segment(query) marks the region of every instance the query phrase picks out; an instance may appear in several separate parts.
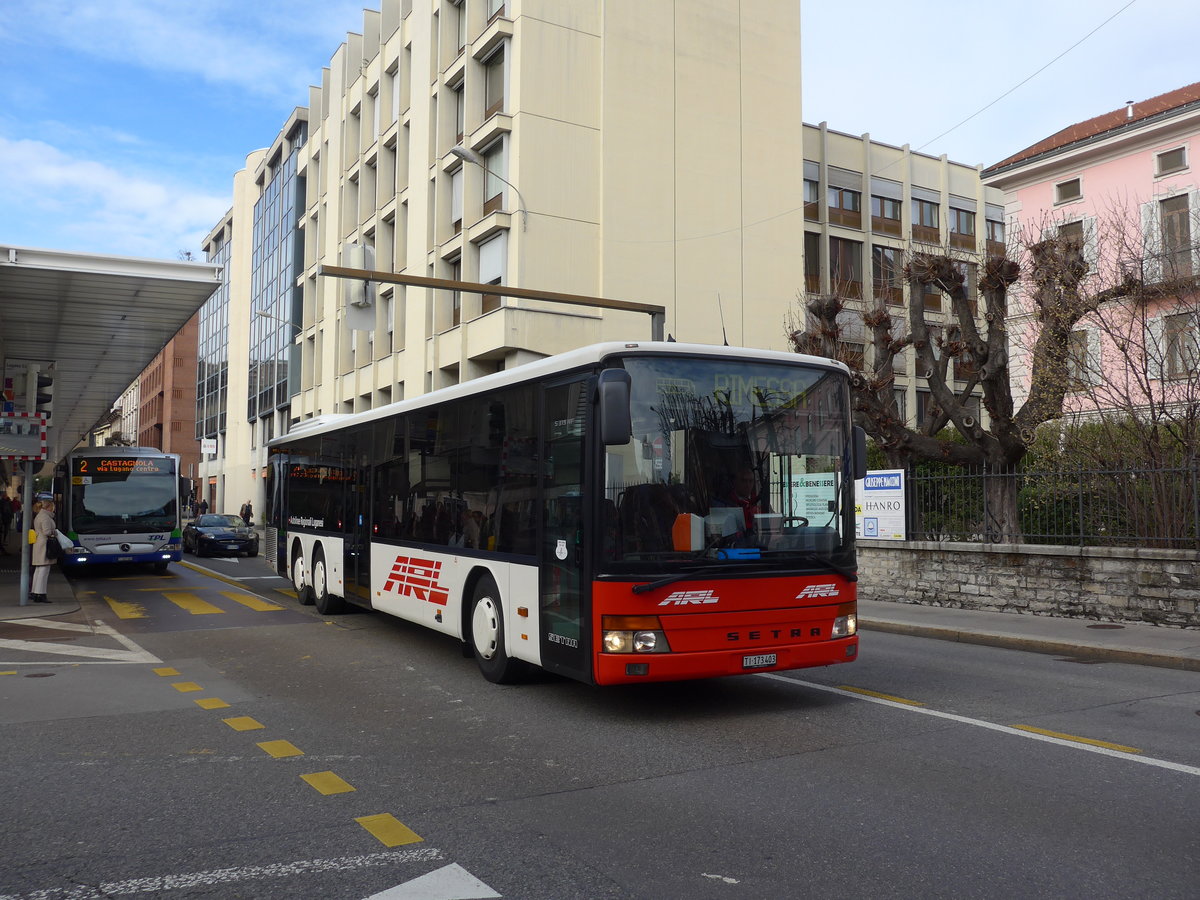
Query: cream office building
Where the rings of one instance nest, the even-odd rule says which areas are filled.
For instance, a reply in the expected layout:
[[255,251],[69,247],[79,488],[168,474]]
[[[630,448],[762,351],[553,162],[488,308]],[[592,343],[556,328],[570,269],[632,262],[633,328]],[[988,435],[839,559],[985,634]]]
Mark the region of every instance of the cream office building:
[[342,281],[318,274],[322,265],[350,265],[346,244],[370,247],[379,270],[653,304],[666,308],[665,330],[680,340],[785,347],[784,314],[803,287],[800,42],[800,12],[795,0],[697,0],[685,4],[608,0],[384,0],[379,11],[365,11],[363,33],[348,35],[310,92],[308,108],[296,110],[268,150],[252,155],[236,179],[232,210],[208,237],[207,256],[227,263],[227,286],[206,307],[201,322],[197,438],[218,438],[217,452],[201,462],[201,476],[215,509],[233,511],[255,490],[265,459],[264,440],[309,417],[371,408],[597,340],[646,340],[651,334],[647,315],[479,294],[383,285],[376,298],[373,331],[349,328]]

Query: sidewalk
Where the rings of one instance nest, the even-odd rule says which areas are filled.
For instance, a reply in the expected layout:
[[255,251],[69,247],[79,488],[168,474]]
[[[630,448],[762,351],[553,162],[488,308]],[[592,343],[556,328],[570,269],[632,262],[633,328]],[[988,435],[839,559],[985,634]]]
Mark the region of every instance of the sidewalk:
[[[1090,659],[1200,671],[1200,631],[1141,624],[1098,623],[1088,620],[954,609],[879,601],[859,600],[859,623],[864,632],[885,632]],[[11,534],[5,548],[7,555],[0,555],[0,621],[24,618],[63,615],[81,609],[70,583],[57,565],[51,569],[47,592],[50,603],[20,605],[19,545]]]

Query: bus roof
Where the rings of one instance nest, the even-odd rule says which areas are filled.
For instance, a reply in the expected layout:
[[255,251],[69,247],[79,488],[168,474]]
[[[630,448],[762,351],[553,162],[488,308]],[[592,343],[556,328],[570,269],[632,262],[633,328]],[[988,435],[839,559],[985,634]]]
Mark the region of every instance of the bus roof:
[[365,423],[406,411],[508,386],[598,364],[609,358],[643,355],[732,358],[761,362],[775,362],[821,368],[849,374],[849,370],[843,363],[826,358],[784,351],[690,343],[641,341],[637,342],[608,342],[598,343],[530,362],[516,367],[358,413],[325,414],[300,422],[287,433],[268,441],[267,447],[282,446],[296,439],[335,431],[343,427]]
[[99,457],[140,456],[173,457],[178,459],[179,454],[164,451],[151,447],[117,446],[86,447],[75,448],[68,455],[74,457]]

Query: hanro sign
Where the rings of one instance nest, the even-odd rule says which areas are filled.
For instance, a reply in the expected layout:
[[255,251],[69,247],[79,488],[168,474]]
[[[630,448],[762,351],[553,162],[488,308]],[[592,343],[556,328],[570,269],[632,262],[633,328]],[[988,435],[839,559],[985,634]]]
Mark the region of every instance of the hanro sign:
[[904,470],[870,470],[864,479],[855,483],[856,534],[860,538],[902,541],[906,539],[906,510],[905,505]]

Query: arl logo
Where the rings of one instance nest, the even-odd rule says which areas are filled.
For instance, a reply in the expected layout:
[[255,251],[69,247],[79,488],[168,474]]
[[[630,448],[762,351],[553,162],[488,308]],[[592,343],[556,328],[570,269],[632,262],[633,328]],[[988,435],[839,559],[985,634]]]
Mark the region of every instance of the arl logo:
[[838,586],[835,584],[818,584],[806,586],[796,597],[796,600],[824,598],[836,598],[839,594]]
[[390,573],[383,587],[384,592],[394,591],[400,595],[430,602],[440,606],[446,606],[448,602],[448,591],[437,584],[442,562],[431,560],[397,556]]
[[663,606],[680,605],[678,606],[694,605],[715,604],[719,602],[719,597],[715,596],[713,590],[694,590],[692,591],[678,591],[671,594],[658,605]]

